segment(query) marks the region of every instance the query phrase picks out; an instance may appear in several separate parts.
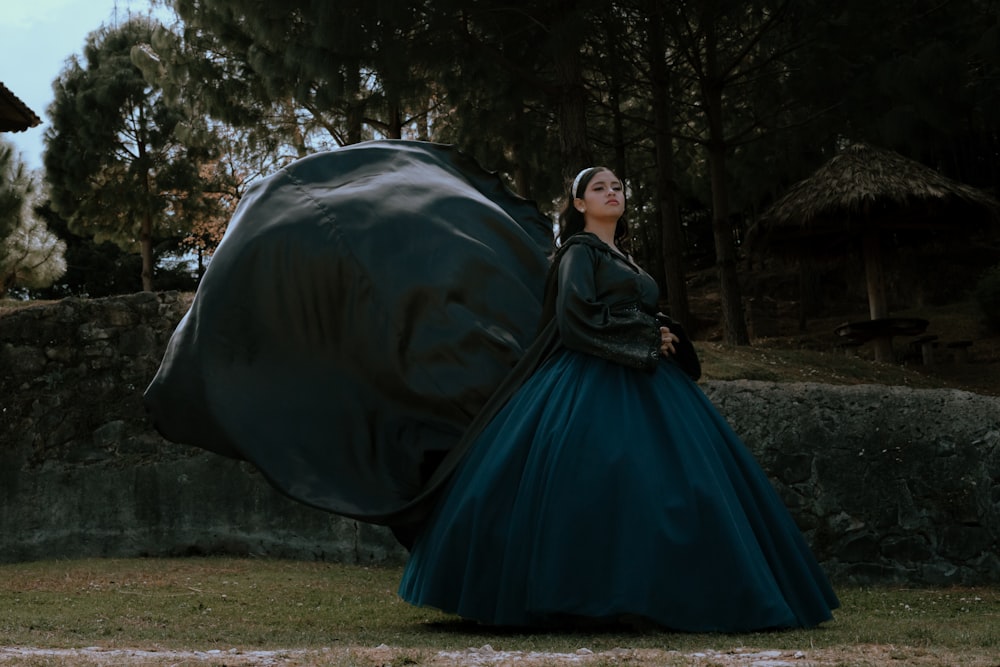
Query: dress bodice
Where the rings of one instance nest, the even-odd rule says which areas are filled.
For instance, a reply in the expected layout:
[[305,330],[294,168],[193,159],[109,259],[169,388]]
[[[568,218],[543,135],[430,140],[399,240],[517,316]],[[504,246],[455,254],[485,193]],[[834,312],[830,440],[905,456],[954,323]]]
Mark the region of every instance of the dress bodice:
[[555,315],[561,341],[566,347],[598,356],[632,367],[653,369],[660,358],[660,334],[656,314],[658,289],[654,280],[638,266],[590,233],[579,233],[572,238],[558,255],[558,282]]

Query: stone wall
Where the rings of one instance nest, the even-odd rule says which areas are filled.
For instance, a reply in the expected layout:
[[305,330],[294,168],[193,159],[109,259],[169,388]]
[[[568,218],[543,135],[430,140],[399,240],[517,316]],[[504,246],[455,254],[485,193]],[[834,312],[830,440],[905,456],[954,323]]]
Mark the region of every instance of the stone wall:
[[828,571],[840,581],[939,584],[1000,582],[1000,399],[954,390],[924,390],[876,385],[836,386],[813,383],[787,384],[736,381],[707,384],[706,393],[750,445]]
[[52,305],[32,307],[0,317],[0,561],[93,556],[153,556],[219,553],[301,558],[363,563],[401,561],[406,555],[386,530],[340,518],[296,503],[273,490],[251,466],[190,447],[164,441],[147,422],[140,395],[154,375],[170,334],[189,304],[176,293],[141,293],[129,296],[94,300],[66,299]]
[[[141,294],[97,300],[68,299],[49,305],[31,307],[0,317],[0,561],[93,556],[151,556],[219,553],[369,563],[399,563],[406,555],[385,529],[347,520],[293,502],[273,490],[251,466],[160,439],[145,419],[140,394],[155,372],[170,333],[188,305],[177,293]],[[847,583],[979,584],[1000,583],[1000,399],[951,390],[916,390],[899,387],[708,381],[703,388],[758,457],[832,578]]]

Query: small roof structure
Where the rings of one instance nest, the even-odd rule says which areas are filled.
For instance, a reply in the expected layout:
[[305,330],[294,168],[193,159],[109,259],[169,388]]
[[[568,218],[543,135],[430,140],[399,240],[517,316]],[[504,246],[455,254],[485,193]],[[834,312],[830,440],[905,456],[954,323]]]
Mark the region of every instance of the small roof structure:
[[754,254],[773,254],[787,257],[832,258],[856,253],[860,247],[864,254],[871,319],[887,318],[887,302],[883,277],[882,244],[891,239],[894,244],[919,243],[932,239],[968,238],[978,232],[995,230],[1000,216],[1000,202],[983,191],[947,178],[931,168],[892,151],[857,142],[846,148],[823,165],[811,176],[793,185],[788,192],[768,208],[748,235],[748,246]]
[[23,102],[0,81],[0,132],[20,132],[41,124],[41,119]]

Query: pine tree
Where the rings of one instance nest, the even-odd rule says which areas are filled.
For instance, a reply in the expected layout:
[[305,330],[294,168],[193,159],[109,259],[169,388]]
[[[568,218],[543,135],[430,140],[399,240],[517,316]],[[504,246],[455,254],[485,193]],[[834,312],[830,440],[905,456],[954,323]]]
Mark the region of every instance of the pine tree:
[[47,287],[57,280],[66,270],[64,255],[66,245],[49,230],[43,219],[34,215],[32,207],[37,189],[30,174],[12,146],[0,140],[0,299],[13,288],[38,288]]
[[116,28],[103,27],[88,36],[82,61],[72,58],[54,85],[56,97],[49,110],[52,125],[46,134],[45,166],[53,208],[67,220],[72,233],[93,237],[96,242],[109,241],[142,257],[142,287],[148,291],[153,289],[154,245],[158,240],[183,236],[189,229],[193,212],[200,214],[213,203],[202,195],[208,186],[200,169],[212,155],[212,146],[201,137],[197,143],[185,142],[181,129],[186,118],[184,106],[164,95],[158,86],[149,83],[133,60],[135,49],[151,42],[158,23],[140,16]]

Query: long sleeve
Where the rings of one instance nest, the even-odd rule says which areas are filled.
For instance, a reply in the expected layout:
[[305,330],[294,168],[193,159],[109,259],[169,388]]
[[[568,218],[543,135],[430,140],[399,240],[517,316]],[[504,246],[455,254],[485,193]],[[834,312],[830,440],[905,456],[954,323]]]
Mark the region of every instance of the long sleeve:
[[637,272],[622,260],[613,259],[608,253],[584,244],[577,244],[568,248],[561,259],[558,270],[558,294],[556,304],[556,319],[561,341],[568,348],[594,355],[631,367],[652,370],[660,359],[661,338],[656,317],[644,311]]

